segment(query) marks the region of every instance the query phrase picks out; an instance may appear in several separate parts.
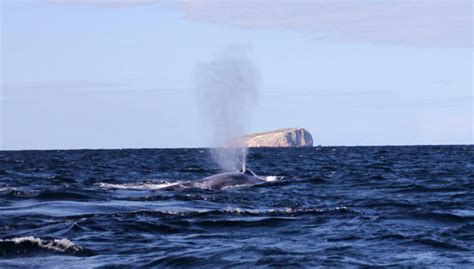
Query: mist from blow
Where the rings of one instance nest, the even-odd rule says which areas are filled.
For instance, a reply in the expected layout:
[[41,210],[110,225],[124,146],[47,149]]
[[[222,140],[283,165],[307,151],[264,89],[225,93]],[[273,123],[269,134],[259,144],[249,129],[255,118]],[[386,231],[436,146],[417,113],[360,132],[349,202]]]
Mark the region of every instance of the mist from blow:
[[257,89],[258,79],[258,75],[255,69],[243,52],[239,51],[226,51],[208,62],[197,65],[195,69],[195,85],[197,89],[199,105],[201,110],[207,132],[213,147],[211,153],[213,158],[222,170],[227,171],[236,171],[245,168],[247,150],[242,141],[236,138],[245,134],[248,130],[250,119],[253,109],[257,103],[258,94]]

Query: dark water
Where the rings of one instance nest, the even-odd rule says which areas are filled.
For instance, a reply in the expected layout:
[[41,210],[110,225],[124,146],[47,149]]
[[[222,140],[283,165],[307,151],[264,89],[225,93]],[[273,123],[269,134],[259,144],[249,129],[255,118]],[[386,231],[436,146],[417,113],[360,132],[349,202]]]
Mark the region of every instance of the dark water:
[[0,267],[87,267],[107,266],[128,267],[180,267],[187,266],[212,268],[226,266],[247,267],[262,266],[303,267],[326,266],[455,266],[474,267],[474,146],[466,146],[368,147],[330,147],[291,149],[254,149],[250,151],[249,166],[258,174],[274,180],[251,186],[243,186],[221,190],[192,189],[176,190],[159,190],[167,182],[198,179],[219,172],[205,149],[101,150],[0,152]]

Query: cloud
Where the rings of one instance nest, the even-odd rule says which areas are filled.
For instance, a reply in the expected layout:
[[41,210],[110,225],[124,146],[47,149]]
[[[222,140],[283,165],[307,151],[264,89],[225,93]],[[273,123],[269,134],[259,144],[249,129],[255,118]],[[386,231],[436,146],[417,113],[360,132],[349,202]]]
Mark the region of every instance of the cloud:
[[110,88],[116,88],[125,86],[129,85],[127,83],[119,82],[110,82],[88,81],[38,81],[34,82],[18,82],[20,83],[2,82],[0,85],[0,90],[7,91],[35,90],[59,90],[63,91],[72,90],[78,91],[91,90],[102,90]]
[[133,6],[145,4],[151,4],[160,2],[160,0],[49,0],[50,3],[56,4],[77,5],[89,5],[108,6],[112,7]]
[[469,0],[389,0],[385,1],[367,0],[338,0],[334,1],[312,0],[277,0],[273,1],[239,0],[220,1],[216,0],[183,0],[179,1],[159,0],[50,0],[49,3],[75,5],[91,5],[113,7],[119,7],[158,3],[164,7],[176,9],[184,13],[186,18],[193,21],[232,25],[252,29],[266,29],[300,31],[313,33],[317,37],[323,40],[339,42],[353,42],[424,47],[473,47],[473,2]]
[[203,0],[205,1],[188,1],[180,2],[179,6],[186,14],[187,18],[192,20],[233,25],[249,28],[305,31],[314,33],[323,40],[342,42],[356,42],[427,47],[469,47],[473,46],[472,33],[472,1],[466,1],[369,1],[363,0],[341,1],[227,1]]

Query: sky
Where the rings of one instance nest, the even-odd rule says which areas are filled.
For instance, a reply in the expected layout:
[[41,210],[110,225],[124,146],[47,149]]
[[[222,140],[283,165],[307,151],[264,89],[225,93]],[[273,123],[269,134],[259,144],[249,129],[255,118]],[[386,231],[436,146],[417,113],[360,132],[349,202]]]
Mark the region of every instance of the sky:
[[209,61],[222,51],[237,48],[244,51],[259,75],[257,99],[246,127],[249,133],[289,127],[302,127],[311,132],[315,145],[331,146],[378,145],[473,144],[473,5],[472,1],[361,1],[216,1],[90,0],[23,1],[1,0],[1,39],[0,150],[41,149],[206,147],[211,143],[206,134],[207,119],[200,114],[199,91],[193,82],[196,66]]

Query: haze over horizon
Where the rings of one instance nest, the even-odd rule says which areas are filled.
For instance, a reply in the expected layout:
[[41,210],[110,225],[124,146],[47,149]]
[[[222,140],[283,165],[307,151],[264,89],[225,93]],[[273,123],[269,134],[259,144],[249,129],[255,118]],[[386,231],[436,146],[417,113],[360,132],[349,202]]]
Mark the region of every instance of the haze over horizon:
[[396,1],[384,2],[362,1],[340,1],[336,2],[310,1],[293,2],[217,1],[89,0],[19,1],[7,0],[1,2],[1,43],[0,150],[33,149],[206,147],[211,143],[201,134],[203,123],[198,115],[199,105],[193,85],[193,69],[200,63],[209,61],[221,50],[230,47],[244,49],[260,74],[259,102],[249,123],[250,133],[289,127],[304,127],[312,133],[315,145],[390,145],[473,144],[472,54],[472,1]]

